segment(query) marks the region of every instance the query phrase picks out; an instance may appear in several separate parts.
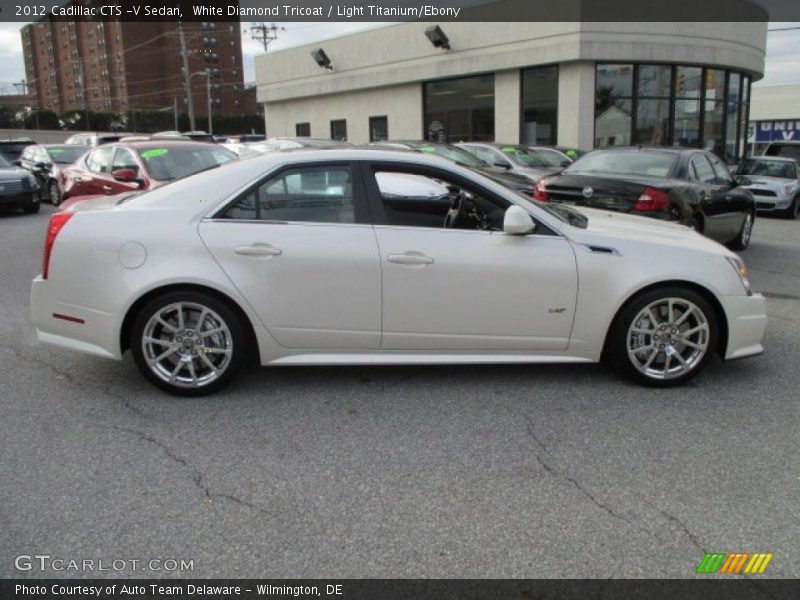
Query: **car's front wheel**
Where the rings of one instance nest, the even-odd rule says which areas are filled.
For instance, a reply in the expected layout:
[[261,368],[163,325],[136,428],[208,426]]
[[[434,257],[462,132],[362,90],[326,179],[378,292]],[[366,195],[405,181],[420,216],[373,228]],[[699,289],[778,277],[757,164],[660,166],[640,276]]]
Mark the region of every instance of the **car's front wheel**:
[[614,367],[623,374],[645,385],[663,387],[680,384],[692,378],[706,366],[717,346],[718,326],[715,310],[705,298],[692,290],[678,287],[669,287],[646,292],[634,298],[623,308],[613,324],[607,341],[606,356]]
[[788,208],[782,211],[782,216],[788,219],[796,219],[798,215],[798,206],[800,203],[800,194],[794,197],[791,203]]
[[229,306],[212,295],[194,291],[167,293],[148,302],[136,316],[131,331],[131,347],[137,367],[154,385],[173,394],[185,396],[199,396],[213,393],[229,384],[242,365],[247,337],[241,320]]
[[41,196],[40,192],[34,192],[31,196],[27,203],[23,207],[23,211],[28,214],[31,214],[39,212],[41,203]]

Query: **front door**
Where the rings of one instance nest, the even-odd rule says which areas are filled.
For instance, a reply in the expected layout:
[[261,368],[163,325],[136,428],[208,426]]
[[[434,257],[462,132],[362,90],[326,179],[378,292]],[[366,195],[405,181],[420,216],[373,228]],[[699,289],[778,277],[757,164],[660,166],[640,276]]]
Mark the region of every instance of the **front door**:
[[[462,178],[453,179],[448,173],[409,165],[386,166],[374,162],[366,175],[377,220],[375,228],[383,274],[383,349],[482,352],[565,350],[568,344],[575,310],[578,284],[575,256],[570,243],[541,224],[533,234],[522,236],[505,235],[501,230],[503,214],[510,202]],[[430,211],[418,209],[424,182],[430,186],[430,203],[441,204],[437,189],[448,189],[454,196],[461,194],[463,212],[453,228],[444,228],[444,214],[439,222],[430,225]],[[401,192],[395,182],[400,178],[418,177],[407,210],[403,210]]]

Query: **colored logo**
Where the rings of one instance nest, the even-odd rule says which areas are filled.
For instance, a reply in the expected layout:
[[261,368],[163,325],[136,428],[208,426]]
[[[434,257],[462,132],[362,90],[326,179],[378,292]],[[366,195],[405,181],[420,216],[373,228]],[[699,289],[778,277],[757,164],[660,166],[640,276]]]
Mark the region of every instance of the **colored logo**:
[[725,574],[762,574],[773,557],[773,553],[748,553],[706,553],[696,570],[697,574],[712,574],[716,573]]

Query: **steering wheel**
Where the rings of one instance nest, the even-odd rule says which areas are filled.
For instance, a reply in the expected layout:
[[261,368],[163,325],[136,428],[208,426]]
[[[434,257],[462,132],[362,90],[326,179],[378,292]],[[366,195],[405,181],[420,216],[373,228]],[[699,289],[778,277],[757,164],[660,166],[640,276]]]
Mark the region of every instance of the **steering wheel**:
[[452,188],[450,191],[450,206],[444,220],[443,227],[446,228],[454,228],[461,218],[462,212],[464,208],[464,196],[462,192],[456,188]]

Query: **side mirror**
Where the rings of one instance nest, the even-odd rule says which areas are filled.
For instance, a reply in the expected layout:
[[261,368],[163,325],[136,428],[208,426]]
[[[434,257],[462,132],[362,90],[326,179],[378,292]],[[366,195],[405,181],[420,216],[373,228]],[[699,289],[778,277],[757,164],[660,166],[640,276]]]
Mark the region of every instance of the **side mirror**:
[[560,164],[561,167],[567,167],[571,165],[573,161],[569,160],[563,160]]
[[494,166],[502,168],[507,169],[507,170],[511,168],[511,165],[507,162],[499,160],[494,162]]
[[506,211],[504,216],[503,227],[504,233],[511,235],[524,235],[533,232],[535,228],[535,223],[529,214],[522,208],[513,204]]
[[17,159],[12,161],[11,160],[12,165],[16,166],[20,166],[22,165],[21,160]]
[[50,168],[51,164],[41,161],[37,161],[32,167],[36,170],[44,170]]
[[127,168],[123,168],[112,171],[112,175],[114,179],[118,181],[123,182],[133,183],[138,182],[137,177],[137,172],[133,169]]
[[736,175],[734,178],[736,183],[740,186],[747,186],[752,185],[752,180],[747,177],[748,176],[740,175]]

